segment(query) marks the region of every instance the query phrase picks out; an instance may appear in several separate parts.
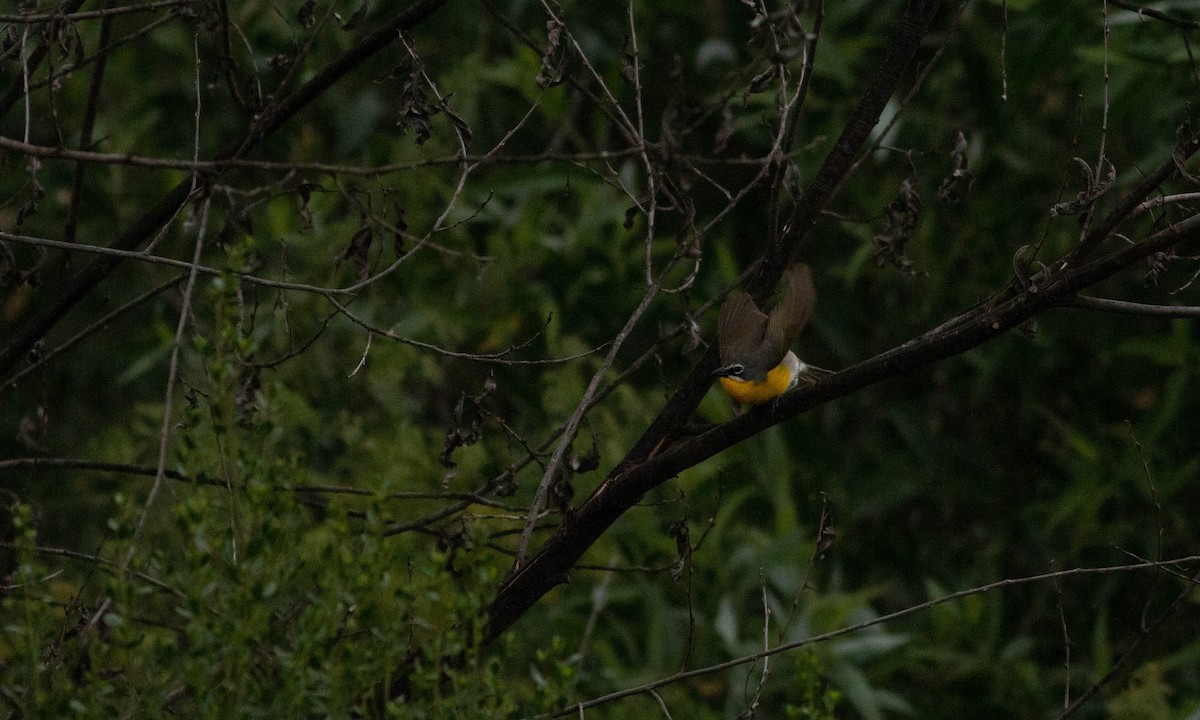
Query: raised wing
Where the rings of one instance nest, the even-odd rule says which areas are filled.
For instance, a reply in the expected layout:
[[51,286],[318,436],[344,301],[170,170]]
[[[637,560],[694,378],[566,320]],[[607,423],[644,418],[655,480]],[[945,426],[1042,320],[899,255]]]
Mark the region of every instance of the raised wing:
[[811,270],[807,265],[798,262],[787,269],[782,279],[783,289],[782,295],[778,303],[769,314],[764,336],[762,352],[767,359],[774,358],[775,364],[784,356],[810,318],[816,301],[816,292]]
[[721,308],[718,320],[718,339],[721,364],[726,365],[732,362],[734,358],[745,359],[758,351],[767,330],[768,316],[760,311],[749,294],[743,291],[734,291],[727,298]]

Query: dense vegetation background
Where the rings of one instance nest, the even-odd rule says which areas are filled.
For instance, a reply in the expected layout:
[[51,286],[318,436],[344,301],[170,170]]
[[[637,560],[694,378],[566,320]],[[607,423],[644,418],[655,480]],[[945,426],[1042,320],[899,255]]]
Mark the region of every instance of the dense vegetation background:
[[[371,2],[22,2],[0,14],[0,703],[5,717],[397,717],[1200,718],[1200,616],[1195,589],[1200,536],[1195,181],[1196,3],[1099,0],[574,2],[420,0],[409,9]],[[738,283],[765,298],[791,258],[813,266],[820,299],[798,351],[814,365],[842,371],[777,403],[736,417],[717,387],[708,389],[717,303]]]

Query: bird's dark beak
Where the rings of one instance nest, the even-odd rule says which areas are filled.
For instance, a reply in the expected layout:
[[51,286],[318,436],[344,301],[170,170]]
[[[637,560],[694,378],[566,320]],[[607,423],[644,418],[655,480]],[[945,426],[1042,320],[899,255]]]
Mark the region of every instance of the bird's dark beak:
[[716,378],[729,376],[731,373],[730,366],[726,366],[718,368],[711,373],[711,377]]

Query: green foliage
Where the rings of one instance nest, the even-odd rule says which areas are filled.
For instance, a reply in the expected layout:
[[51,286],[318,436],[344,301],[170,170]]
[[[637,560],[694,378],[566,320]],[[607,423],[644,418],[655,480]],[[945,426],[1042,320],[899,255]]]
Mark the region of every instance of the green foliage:
[[795,682],[798,702],[784,704],[785,717],[801,720],[834,720],[842,695],[838,690],[828,687],[820,672],[820,665],[817,654],[813,652],[802,652],[797,655]]
[[44,702],[53,687],[43,681],[48,658],[53,656],[53,640],[61,623],[62,614],[57,607],[49,580],[52,574],[36,559],[36,533],[31,509],[28,505],[19,504],[8,508],[13,535],[12,560],[15,569],[9,574],[0,608],[4,611],[3,634],[0,638],[0,650],[3,654],[6,677],[4,699],[11,704],[23,697],[30,698],[36,703]]
[[1107,702],[1106,707],[1109,717],[1133,720],[1165,720],[1173,716],[1167,699],[1170,689],[1164,682],[1162,668],[1156,663],[1149,663],[1136,671],[1130,679],[1127,687]]
[[[469,567],[444,553],[422,551],[383,541],[378,531],[350,532],[344,510],[313,526],[296,507],[279,507],[278,493],[257,492],[236,509],[234,531],[245,531],[251,540],[237,547],[228,526],[212,521],[231,512],[215,490],[198,489],[174,508],[174,531],[187,539],[180,557],[157,553],[144,563],[146,574],[114,575],[104,584],[108,600],[99,610],[67,604],[66,616],[80,619],[76,631],[47,647],[65,613],[44,589],[44,569],[30,560],[13,577],[18,593],[5,598],[6,699],[19,711],[36,717],[150,715],[168,711],[190,717],[345,715],[354,706],[372,712],[368,691],[412,650],[423,657],[410,679],[413,696],[425,698],[419,706],[400,701],[388,709],[387,716],[419,718],[508,717],[514,706],[498,684],[498,665],[473,651],[461,666],[445,667],[438,659],[477,643],[481,609],[495,572],[478,562]],[[22,559],[32,558],[34,537],[28,532],[17,548]],[[17,524],[29,515],[27,506],[19,507]]]
[[[498,664],[480,653],[483,611],[500,569],[474,525],[445,538],[445,549],[388,536],[389,491],[396,480],[383,475],[356,505],[287,491],[305,484],[306,470],[280,447],[292,428],[275,402],[274,385],[259,386],[245,360],[255,343],[242,334],[235,284],[228,272],[206,286],[212,333],[194,338],[197,380],[179,414],[177,450],[172,460],[193,480],[171,486],[167,511],[154,512],[140,535],[143,499],[117,494],[105,549],[108,556],[122,559],[131,548],[150,548],[149,554],[135,553],[126,573],[111,564],[107,580],[91,579],[65,590],[70,597],[65,614],[44,588],[46,569],[35,562],[36,545],[29,508],[20,504],[13,513],[18,567],[12,578],[17,592],[3,601],[12,621],[2,657],[12,679],[7,700],[27,716],[152,716],[168,711],[188,717],[345,716],[354,707],[374,715],[371,689],[410,656],[418,658],[408,683],[419,704],[397,701],[385,711],[388,717],[423,718],[508,717],[515,705],[500,687]],[[80,621],[74,634],[46,647],[65,618]],[[83,596],[104,598],[99,608],[80,606]],[[447,667],[446,659],[464,654],[460,663]]]
[[[570,577],[486,648],[484,611],[505,578],[556,439],[645,291],[646,264],[665,288],[624,340],[573,443],[530,544],[533,552],[635,444],[713,338],[716,311],[700,312],[767,249],[768,233],[814,176],[871,76],[901,3],[828,2],[788,171],[740,194],[773,148],[781,104],[801,78],[815,3],[802,3],[795,27],[736,2],[604,3],[551,3],[570,34],[561,84],[538,85],[552,32],[541,4],[452,2],[398,42],[347,73],[245,156],[257,164],[204,168],[204,185],[153,238],[152,255],[189,262],[203,226],[202,265],[186,309],[179,284],[126,312],[0,393],[0,458],[86,460],[86,464],[2,466],[0,704],[27,717],[341,717],[456,718],[525,717],[762,651],[765,642],[803,644],[773,657],[760,690],[761,660],[656,688],[673,717],[897,718],[1043,717],[1058,710],[1067,678],[1076,697],[1135,647],[1137,672],[1110,681],[1078,717],[1169,717],[1200,703],[1192,601],[1146,640],[1142,627],[1181,591],[1167,570],[1080,576],[995,589],[881,622],[882,616],[971,587],[1055,570],[1196,554],[1200,346],[1195,322],[1053,309],[1017,333],[821,406],[694,467],[652,492],[592,545]],[[1107,44],[1100,4],[1000,0],[947,5],[883,116],[894,124],[842,187],[801,253],[815,271],[821,300],[797,351],[817,366],[843,369],[917,336],[1006,286],[1026,259],[1032,272],[1076,246],[1083,217],[1050,214],[1083,188],[1076,156],[1095,161],[1101,137],[1118,182],[1097,200],[1091,224],[1173,150],[1196,90],[1193,32],[1108,6]],[[356,2],[304,3],[311,20],[269,3],[208,3],[116,16],[92,139],[85,149],[115,155],[87,164],[2,151],[0,222],[7,233],[59,239],[73,207],[78,242],[110,246],[188,172],[131,165],[111,157],[207,158],[242,140],[269,103],[315,77],[395,9]],[[48,147],[78,147],[101,25],[94,19],[64,20],[46,63],[31,68],[34,91],[0,114],[0,135]],[[16,333],[92,258],[13,243],[0,247],[0,339]],[[39,357],[180,269],[128,260],[62,318],[32,355]],[[1088,290],[1099,296],[1196,306],[1191,245]],[[22,63],[50,26],[13,23],[4,28],[0,86],[23,89]],[[587,718],[658,716],[660,699],[644,693],[587,709]],[[1119,229],[1137,241],[1188,209],[1155,207]],[[725,397],[712,390],[692,421],[717,424],[732,417]],[[643,126],[656,175],[620,127],[620,112]],[[370,703],[377,683],[403,685],[405,696],[382,710]],[[884,217],[919,205],[907,224]],[[640,75],[632,82],[633,21]],[[1194,190],[1181,178],[1162,193]]]

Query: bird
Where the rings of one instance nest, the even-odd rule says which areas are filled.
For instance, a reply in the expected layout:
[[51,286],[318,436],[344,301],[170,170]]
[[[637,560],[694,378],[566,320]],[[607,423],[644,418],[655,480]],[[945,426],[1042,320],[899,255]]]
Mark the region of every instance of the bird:
[[760,311],[750,294],[740,290],[732,292],[722,305],[718,321],[718,341],[721,366],[712,373],[735,403],[750,405],[763,404],[794,388],[801,379],[811,383],[830,372],[807,364],[798,358],[789,347],[811,316],[816,297],[811,269],[803,263],[796,263],[784,271],[782,296],[769,315]]

